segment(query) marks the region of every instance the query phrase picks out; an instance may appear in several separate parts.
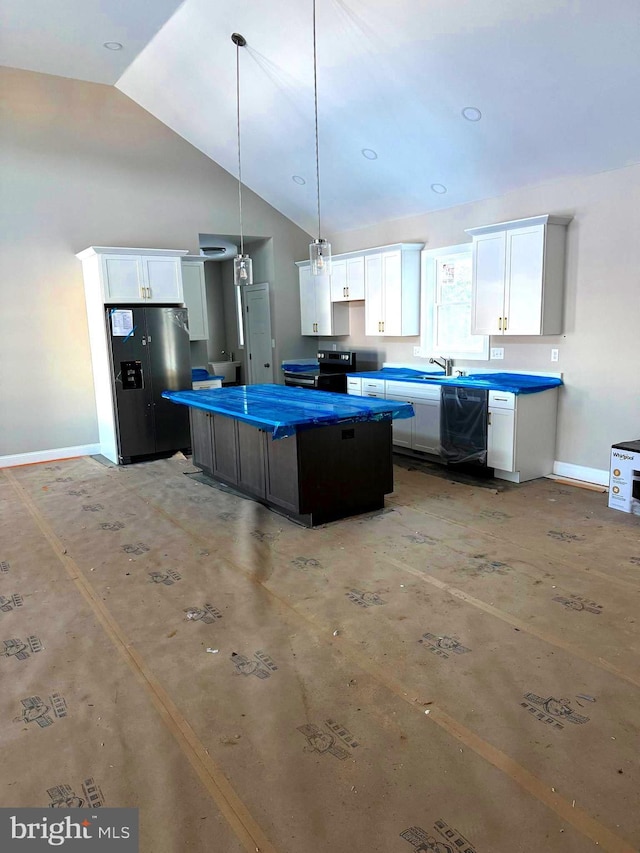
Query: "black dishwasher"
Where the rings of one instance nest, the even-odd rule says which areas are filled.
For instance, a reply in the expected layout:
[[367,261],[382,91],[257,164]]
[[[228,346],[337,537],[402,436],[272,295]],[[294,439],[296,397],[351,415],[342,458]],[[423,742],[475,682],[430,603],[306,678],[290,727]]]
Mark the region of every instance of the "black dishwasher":
[[448,464],[469,466],[475,469],[486,468],[487,447],[488,391],[484,389],[443,385],[441,393],[441,414],[440,418],[441,436],[441,455]]

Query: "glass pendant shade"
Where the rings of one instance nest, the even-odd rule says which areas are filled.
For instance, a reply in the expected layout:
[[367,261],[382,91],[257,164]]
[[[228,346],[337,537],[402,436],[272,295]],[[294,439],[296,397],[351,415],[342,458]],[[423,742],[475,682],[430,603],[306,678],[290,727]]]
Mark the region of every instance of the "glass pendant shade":
[[234,284],[237,286],[249,285],[253,283],[252,261],[248,254],[239,254],[234,259]]
[[309,246],[310,252],[311,270],[311,274],[315,276],[326,275],[330,275],[331,271],[331,244],[324,239],[319,238],[312,241]]

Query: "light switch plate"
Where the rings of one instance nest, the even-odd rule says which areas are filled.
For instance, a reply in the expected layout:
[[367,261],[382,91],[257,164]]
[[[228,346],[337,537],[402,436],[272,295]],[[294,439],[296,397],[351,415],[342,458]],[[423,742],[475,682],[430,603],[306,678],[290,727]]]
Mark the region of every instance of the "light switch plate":
[[490,353],[490,359],[504,359],[504,348],[500,347],[495,348],[491,348]]
[[557,348],[552,348],[551,351],[551,361],[554,362],[558,362],[559,358],[559,349]]
[[416,357],[420,357],[423,355],[421,347],[417,346],[413,346],[413,356]]

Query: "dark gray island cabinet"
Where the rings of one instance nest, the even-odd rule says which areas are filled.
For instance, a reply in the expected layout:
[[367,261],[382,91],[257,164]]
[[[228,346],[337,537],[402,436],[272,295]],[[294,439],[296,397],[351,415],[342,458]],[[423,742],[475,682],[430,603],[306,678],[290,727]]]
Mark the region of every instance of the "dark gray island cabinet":
[[270,430],[254,426],[228,416],[192,407],[190,411],[192,440],[193,464],[211,477],[307,526],[313,526],[355,514],[384,508],[384,495],[393,491],[391,419],[310,426],[284,438],[274,439]]

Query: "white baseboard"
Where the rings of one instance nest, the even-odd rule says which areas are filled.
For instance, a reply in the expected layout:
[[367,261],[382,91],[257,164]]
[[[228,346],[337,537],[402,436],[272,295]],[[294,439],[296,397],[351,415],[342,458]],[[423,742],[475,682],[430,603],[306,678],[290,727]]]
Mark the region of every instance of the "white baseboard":
[[0,468],[18,466],[59,460],[82,456],[96,455],[100,453],[100,444],[91,444],[78,446],[61,448],[10,455],[0,456]]
[[609,471],[555,461],[553,467],[553,474],[584,482],[592,483],[603,486],[609,486]]

